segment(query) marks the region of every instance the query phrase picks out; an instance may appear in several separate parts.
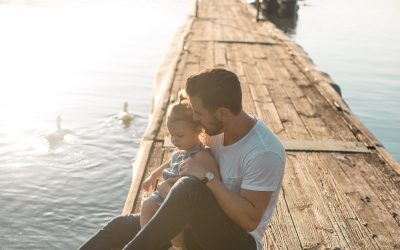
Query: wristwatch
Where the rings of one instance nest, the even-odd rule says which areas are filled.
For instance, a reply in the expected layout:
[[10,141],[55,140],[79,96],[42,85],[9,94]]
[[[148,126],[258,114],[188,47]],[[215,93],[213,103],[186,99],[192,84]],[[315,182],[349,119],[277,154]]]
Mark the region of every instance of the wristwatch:
[[208,171],[207,171],[205,175],[201,181],[201,182],[205,184],[213,180],[214,178],[214,174],[212,172]]

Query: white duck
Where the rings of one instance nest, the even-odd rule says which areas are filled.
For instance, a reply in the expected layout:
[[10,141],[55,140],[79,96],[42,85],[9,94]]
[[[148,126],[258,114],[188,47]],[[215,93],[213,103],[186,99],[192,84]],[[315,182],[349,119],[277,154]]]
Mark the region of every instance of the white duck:
[[55,143],[60,141],[64,139],[65,135],[73,133],[72,132],[72,131],[67,129],[63,129],[61,126],[61,117],[59,116],[57,116],[57,129],[51,132],[47,133],[45,137],[49,143]]
[[128,103],[126,102],[124,102],[123,112],[120,113],[117,117],[123,124],[125,126],[129,126],[131,121],[134,119],[133,115],[128,112]]

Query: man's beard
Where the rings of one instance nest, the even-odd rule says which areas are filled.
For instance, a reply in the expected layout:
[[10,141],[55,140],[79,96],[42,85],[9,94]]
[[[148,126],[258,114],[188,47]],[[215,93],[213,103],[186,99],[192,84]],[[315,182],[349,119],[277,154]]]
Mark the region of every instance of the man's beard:
[[222,122],[220,121],[214,116],[214,118],[211,125],[209,126],[208,127],[203,124],[202,125],[204,130],[207,135],[212,136],[217,135],[223,132],[223,127],[224,127]]

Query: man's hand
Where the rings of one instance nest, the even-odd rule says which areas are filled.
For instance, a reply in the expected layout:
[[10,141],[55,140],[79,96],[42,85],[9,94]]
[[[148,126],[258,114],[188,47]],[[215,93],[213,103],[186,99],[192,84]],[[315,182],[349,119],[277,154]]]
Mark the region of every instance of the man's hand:
[[180,165],[180,177],[185,176],[192,176],[200,180],[202,180],[204,177],[207,171],[204,167],[203,167],[197,162],[192,158],[188,158],[187,160],[183,161]]

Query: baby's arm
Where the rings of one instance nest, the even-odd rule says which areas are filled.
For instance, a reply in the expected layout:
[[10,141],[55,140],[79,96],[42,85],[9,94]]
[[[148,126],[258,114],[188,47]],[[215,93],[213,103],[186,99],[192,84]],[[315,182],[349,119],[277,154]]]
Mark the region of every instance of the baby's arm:
[[155,186],[154,188],[157,179],[159,179],[162,175],[163,170],[169,167],[170,165],[170,160],[164,163],[156,169],[152,171],[150,175],[147,177],[143,183],[143,189],[147,192],[154,190]]
[[202,150],[194,155],[193,159],[199,163],[200,163],[200,165],[206,168],[214,174],[215,178],[221,179],[218,163],[217,162],[210,151],[211,150]]

